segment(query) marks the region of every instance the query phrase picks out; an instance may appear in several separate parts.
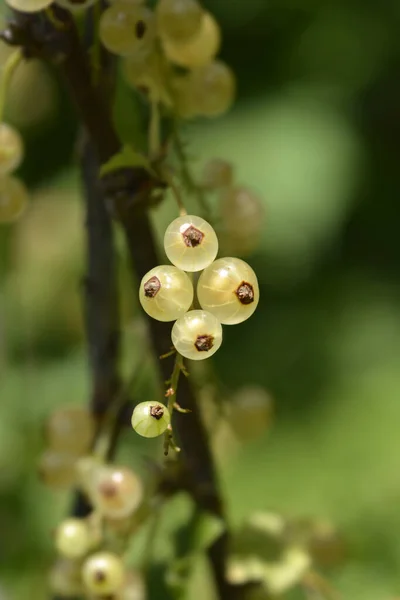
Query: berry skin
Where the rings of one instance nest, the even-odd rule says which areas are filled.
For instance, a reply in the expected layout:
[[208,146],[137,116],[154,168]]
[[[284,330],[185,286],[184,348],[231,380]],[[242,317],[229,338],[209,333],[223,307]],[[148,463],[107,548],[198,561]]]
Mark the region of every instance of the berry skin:
[[171,420],[170,414],[168,408],[164,405],[157,402],[148,401],[140,403],[136,406],[133,412],[131,421],[133,429],[140,435],[143,437],[151,438],[160,436],[165,432]]
[[63,453],[49,449],[44,452],[41,457],[38,466],[39,476],[43,483],[49,487],[56,489],[67,489],[75,483],[76,477],[75,465],[76,457],[66,453]]
[[231,239],[227,241],[238,251],[244,250],[248,253],[257,247],[262,233],[264,222],[264,209],[261,201],[253,191],[244,187],[238,186],[222,191],[220,199],[220,212],[225,232]]
[[186,273],[176,267],[168,265],[162,265],[154,268],[145,275],[140,283],[139,296],[140,302],[143,308],[151,317],[160,321],[174,321],[188,311],[193,301],[194,292],[192,282]]
[[53,0],[6,0],[6,3],[13,9],[23,12],[31,13],[38,12],[46,8],[51,4]]
[[210,312],[223,324],[237,324],[246,320],[255,312],[259,299],[259,290],[257,278],[252,268],[239,258],[223,258],[217,260],[208,267],[201,275],[198,282],[197,293],[199,302],[202,308]]
[[56,451],[65,452],[69,452],[77,456],[85,454],[90,448],[94,435],[95,424],[91,415],[84,407],[68,407],[56,410],[50,417],[46,425],[46,436],[49,447]]
[[154,14],[146,7],[136,3],[132,3],[127,0],[118,0],[105,10],[100,20],[99,35],[103,44],[109,51],[122,56],[138,55],[152,51],[156,33]]
[[233,182],[234,173],[232,164],[225,160],[216,158],[211,160],[206,163],[203,170],[201,183],[203,187],[210,190],[214,190],[230,186]]
[[96,509],[103,515],[112,519],[122,519],[131,515],[141,503],[143,495],[143,487],[141,481],[130,469],[123,467],[105,467],[100,469],[96,476],[91,493],[91,498]]
[[79,561],[71,560],[60,557],[51,568],[49,575],[49,585],[52,592],[63,598],[69,598],[83,595],[82,594],[82,586]]
[[23,213],[29,201],[29,194],[23,182],[17,178],[12,176],[5,176],[0,179],[0,223],[10,223],[16,221]]
[[5,123],[0,123],[0,177],[11,173],[16,170],[22,161],[24,151],[22,138],[18,131],[13,127]]
[[187,40],[180,40],[171,38],[163,35],[161,39],[164,51],[169,60],[179,66],[189,68],[201,67],[213,60],[218,53],[221,43],[221,33],[220,28],[214,17],[209,12],[203,12],[201,25],[197,33],[192,37]]
[[82,569],[82,577],[84,585],[88,592],[98,596],[105,596],[117,593],[123,587],[125,574],[123,564],[121,560],[117,555],[107,552],[99,552],[90,556],[84,563]]
[[55,543],[57,551],[66,558],[74,559],[83,557],[88,551],[90,547],[91,541],[90,531],[85,521],[75,518],[69,518],[62,522],[57,528],[55,536]]
[[222,329],[221,325],[214,315],[203,310],[192,310],[187,313],[174,324],[171,334],[172,342],[177,351],[186,358],[193,360],[203,360],[213,355],[219,348],[222,342]]
[[189,215],[176,218],[168,227],[165,233],[164,242],[164,249],[169,260],[177,267],[185,271],[193,272],[202,270],[212,263],[216,256],[218,251],[218,240],[215,231],[209,223],[200,217],[196,216]]
[[161,36],[165,36],[173,40],[187,40],[197,34],[200,29],[202,21],[203,10],[197,0],[159,0],[156,10],[157,22],[158,30]]
[[231,68],[227,66],[223,61],[216,60],[200,68],[193,70],[188,79],[188,84],[192,89],[192,94],[196,101],[198,114],[202,116],[211,117],[217,117],[227,112],[231,106],[234,100],[236,89],[236,83],[234,74]]
[[84,11],[95,3],[99,0],[56,0],[56,4],[72,12],[80,12]]

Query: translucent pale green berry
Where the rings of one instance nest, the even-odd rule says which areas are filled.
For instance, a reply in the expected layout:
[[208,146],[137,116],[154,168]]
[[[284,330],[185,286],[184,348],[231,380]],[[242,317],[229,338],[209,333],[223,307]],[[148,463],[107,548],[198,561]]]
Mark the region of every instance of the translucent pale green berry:
[[136,406],[133,412],[131,421],[133,429],[141,436],[149,438],[160,436],[165,432],[171,420],[168,408],[164,405],[157,402],[148,401],[140,403]]
[[223,324],[237,324],[247,320],[254,312],[259,302],[259,290],[257,278],[252,268],[241,259],[228,257],[216,260],[201,275],[198,282],[197,291],[198,299],[201,307],[214,315]]
[[57,551],[64,557],[73,559],[82,557],[87,553],[90,547],[91,540],[90,531],[87,524],[84,520],[76,518],[69,518],[62,522],[58,527],[55,534],[55,543]]
[[177,351],[186,358],[194,360],[203,360],[213,355],[219,348],[222,342],[222,328],[220,323],[215,316],[204,310],[192,310],[187,313],[174,324],[171,334],[172,342]]
[[90,556],[84,563],[82,569],[82,577],[84,585],[88,592],[94,595],[101,596],[113,595],[119,592],[124,585],[125,572],[123,564],[121,560],[117,555],[107,552],[99,552]]
[[171,321],[175,320],[184,314],[190,307],[193,301],[194,290],[192,282],[186,273],[174,266],[168,265],[162,265],[156,267],[147,273],[142,279],[139,290],[139,296],[140,302],[144,310],[153,318],[162,321]]
[[164,242],[164,248],[168,258],[175,266],[185,271],[193,272],[201,270],[210,265],[217,255],[218,249],[218,240],[215,231],[209,223],[200,217],[191,215],[177,217],[168,227],[165,233]]

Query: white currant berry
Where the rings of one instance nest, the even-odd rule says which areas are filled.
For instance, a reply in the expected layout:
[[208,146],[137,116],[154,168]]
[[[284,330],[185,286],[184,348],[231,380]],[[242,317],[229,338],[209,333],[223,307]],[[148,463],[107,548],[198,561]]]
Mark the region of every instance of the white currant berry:
[[89,411],[83,407],[65,407],[55,410],[50,416],[46,424],[46,438],[49,447],[60,452],[69,452],[78,456],[86,453],[90,448],[94,436],[95,426],[93,418]]
[[210,117],[217,117],[227,112],[233,103],[236,91],[236,83],[234,74],[231,68],[223,62],[219,60],[215,60],[202,67],[193,70],[188,77],[188,86],[192,88],[191,94],[196,100],[196,108],[199,115]]
[[223,324],[237,324],[246,320],[255,312],[259,299],[259,290],[257,278],[252,268],[241,259],[229,257],[218,259],[207,268],[201,275],[198,282],[197,291],[198,300],[202,308],[212,313]]
[[147,401],[139,404],[134,408],[131,421],[133,429],[140,435],[148,438],[157,437],[163,434],[166,430],[170,423],[171,417],[168,408],[160,402]]
[[143,496],[143,487],[141,481],[134,472],[127,468],[114,466],[108,466],[99,470],[92,485],[91,495],[91,499],[96,509],[105,516],[112,519],[122,519],[132,514],[141,503]]
[[148,52],[136,53],[125,58],[123,62],[123,74],[126,81],[133,88],[142,90],[148,93],[153,100],[161,102],[170,107],[171,103],[170,95],[167,88],[168,74],[169,67],[164,59],[157,50]]
[[254,439],[265,433],[271,423],[273,411],[273,402],[271,397],[263,387],[254,385],[241,388],[233,395],[229,404],[229,421],[232,427],[239,438],[244,441]]
[[24,151],[24,147],[22,138],[18,131],[13,127],[4,122],[0,124],[0,178],[16,170],[22,161]]
[[194,36],[200,30],[203,14],[203,10],[200,4],[195,0],[159,0],[156,10],[157,22],[158,31],[162,37],[164,35],[174,40],[186,40]]
[[177,351],[186,358],[194,360],[203,360],[213,355],[219,348],[222,342],[222,328],[220,323],[216,317],[209,312],[202,310],[192,310],[187,313],[181,318],[175,322],[171,334],[172,342]]
[[203,12],[200,28],[195,35],[186,40],[181,40],[168,37],[164,34],[161,38],[164,51],[168,59],[172,62],[182,67],[191,68],[203,66],[210,62],[217,54],[220,48],[221,42],[221,33],[219,25],[213,16],[207,12]]
[[215,231],[209,223],[200,217],[191,215],[177,217],[168,227],[165,233],[164,242],[164,249],[169,260],[177,267],[185,271],[193,272],[202,270],[212,263],[216,256],[218,251],[218,240]]
[[233,165],[229,162],[223,159],[215,158],[207,162],[204,167],[203,170],[201,182],[202,186],[207,189],[214,190],[222,188],[226,188],[232,185],[234,176]]
[[127,0],[118,0],[105,10],[100,20],[99,35],[104,46],[110,51],[118,55],[124,56],[135,55],[152,51],[156,35],[155,18],[151,10],[146,7],[136,3],[132,3]]
[[83,557],[89,550],[91,543],[90,531],[87,524],[84,520],[76,518],[69,518],[64,521],[57,527],[55,535],[55,545],[58,552],[64,557],[73,559]]
[[55,0],[55,3],[64,8],[73,12],[81,12],[86,10],[95,3],[100,0]]
[[192,282],[186,273],[174,266],[168,265],[162,265],[154,268],[143,277],[140,285],[139,294],[140,302],[143,308],[151,317],[160,321],[174,321],[188,311],[193,301],[194,292]]
[[0,223],[10,223],[16,221],[22,214],[28,205],[29,199],[29,194],[27,189],[23,182],[16,177],[12,176],[4,176],[0,178]]
[[72,486],[76,480],[76,474],[75,467],[76,457],[68,453],[64,453],[48,449],[40,457],[38,468],[38,473],[41,480],[45,485],[55,489],[66,489]]
[[29,13],[38,12],[46,8],[51,4],[53,0],[6,0],[6,3],[13,9],[18,11],[25,12]]
[[231,234],[241,237],[247,237],[254,236],[258,237],[263,227],[264,213],[264,209],[260,198],[251,190],[242,186],[237,186],[225,190],[221,193],[220,202],[220,211],[225,229]]
[[125,573],[124,567],[122,561],[117,555],[107,552],[98,552],[87,558],[82,567],[82,577],[84,585],[89,593],[99,596],[104,596],[116,594],[120,591],[124,583]]
[[69,598],[77,596],[81,596],[82,592],[81,569],[78,561],[60,557],[51,568],[49,574],[49,585],[52,592],[63,598]]

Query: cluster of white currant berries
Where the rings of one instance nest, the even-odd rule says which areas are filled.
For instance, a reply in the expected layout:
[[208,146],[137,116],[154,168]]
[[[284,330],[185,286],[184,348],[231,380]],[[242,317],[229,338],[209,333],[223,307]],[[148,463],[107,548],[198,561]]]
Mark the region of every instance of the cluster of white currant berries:
[[[170,224],[165,233],[164,246],[167,257],[175,265],[161,265],[154,268],[144,276],[140,284],[139,297],[142,307],[152,317],[161,321],[175,321],[171,335],[173,346],[183,357],[193,360],[202,360],[211,356],[217,351],[222,342],[222,325],[238,324],[246,320],[255,312],[259,299],[259,290],[257,278],[252,268],[241,259],[229,257],[215,260],[218,250],[218,241],[215,231],[209,223],[199,216],[180,216]],[[193,284],[187,272],[192,273],[202,271],[197,284],[196,294],[201,310],[192,309],[195,294]]]
[[92,416],[86,409],[79,407],[58,408],[48,419],[45,429],[47,448],[40,462],[40,474],[44,482],[54,488],[79,487],[89,500],[94,510],[87,518],[67,518],[59,524],[54,535],[55,546],[59,557],[50,574],[50,583],[54,592],[64,597],[83,595],[96,598],[112,596],[114,600],[144,599],[144,586],[139,574],[128,569],[118,555],[108,551],[105,536],[111,531],[117,531],[133,517],[144,499],[144,489],[140,478],[128,467],[106,464],[89,454],[94,434],[94,424]]
[[[137,89],[146,91],[152,102],[160,103],[181,118],[191,118],[199,116],[214,117],[222,114],[229,109],[234,99],[236,86],[233,72],[222,60],[216,60],[221,44],[221,31],[216,19],[195,0],[158,0],[154,10],[147,6],[144,0],[110,0],[110,5],[101,16],[98,34],[102,43],[107,50],[123,58],[123,73],[128,84]],[[54,0],[5,0],[12,8],[26,12],[35,12],[49,7]],[[84,10],[99,0],[55,0],[55,3],[74,12]],[[180,74],[175,67],[181,68]]]
[[24,151],[22,137],[16,129],[7,123],[1,122],[0,125],[0,223],[5,223],[14,221],[21,215],[26,206],[28,199],[28,192],[23,182],[13,174],[20,165],[22,161]]

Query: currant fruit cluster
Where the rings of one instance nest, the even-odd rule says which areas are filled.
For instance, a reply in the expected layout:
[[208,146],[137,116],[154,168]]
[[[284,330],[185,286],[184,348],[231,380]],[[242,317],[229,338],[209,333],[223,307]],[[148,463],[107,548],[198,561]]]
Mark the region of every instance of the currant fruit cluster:
[[[188,215],[179,217],[170,224],[165,232],[164,247],[167,256],[174,266],[168,265],[161,265],[153,269],[144,276],[140,284],[139,297],[142,307],[152,317],[161,321],[175,321],[171,334],[172,342],[177,352],[186,358],[194,360],[202,360],[211,356],[217,351],[222,342],[222,325],[238,324],[246,320],[255,312],[259,299],[259,290],[257,278],[252,268],[242,260],[232,257],[215,260],[218,250],[218,241],[215,231],[209,223],[200,217]],[[197,284],[196,294],[201,310],[192,309],[195,294],[192,282],[187,272],[191,273],[202,271]]]
[[21,215],[26,206],[28,199],[28,193],[26,188],[22,181],[13,174],[22,162],[23,154],[23,142],[19,132],[10,125],[3,122],[0,125],[0,223],[5,223],[14,221]]

